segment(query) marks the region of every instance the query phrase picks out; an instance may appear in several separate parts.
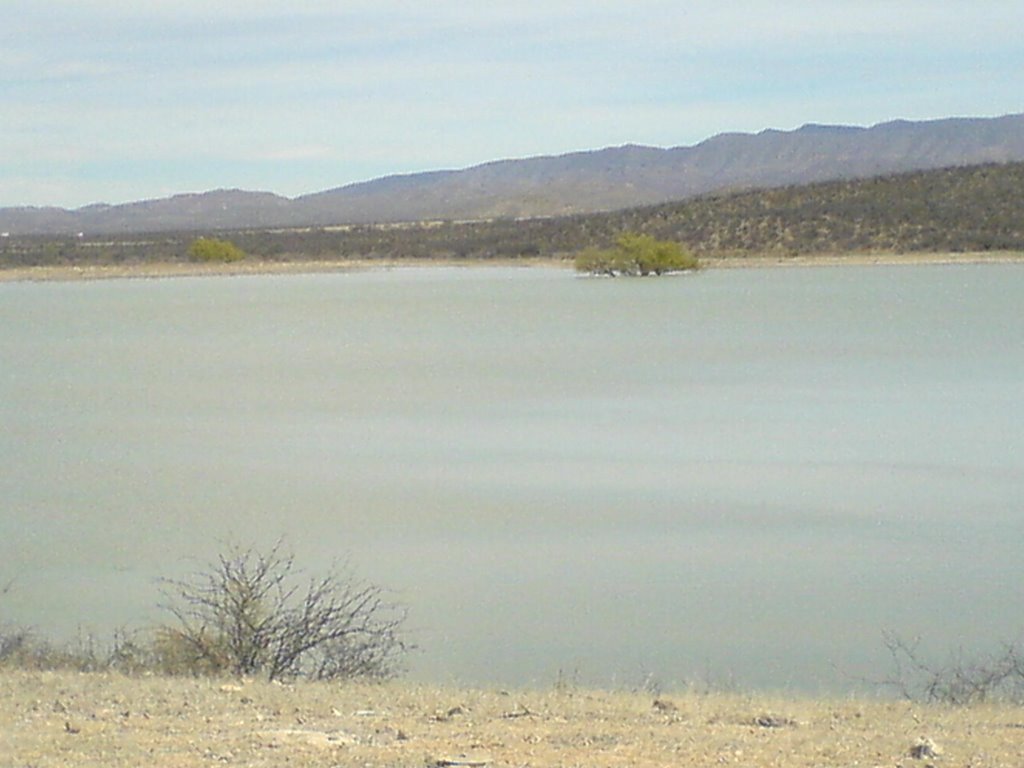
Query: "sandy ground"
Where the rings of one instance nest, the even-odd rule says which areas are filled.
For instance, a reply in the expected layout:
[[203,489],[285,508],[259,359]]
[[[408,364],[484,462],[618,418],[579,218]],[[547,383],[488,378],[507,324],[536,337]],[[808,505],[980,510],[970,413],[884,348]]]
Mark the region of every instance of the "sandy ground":
[[310,274],[443,266],[510,266],[571,268],[571,262],[554,259],[543,259],[459,261],[406,259],[388,260],[353,259],[329,261],[304,260],[286,261],[265,261],[249,259],[244,261],[225,264],[204,264],[184,262],[164,262],[141,264],[18,267],[14,268],[0,268],[0,282],[23,281],[68,281],[125,278],[153,278],[291,274]]
[[909,253],[829,254],[798,256],[764,256],[758,255],[703,259],[702,264],[709,268],[746,268],[750,267],[809,266],[931,265],[952,264],[1009,263],[1024,263],[1024,252],[993,252],[927,253]]
[[170,679],[60,672],[0,671],[0,765],[20,768],[58,766],[158,766],[165,768],[223,765],[248,766],[793,766],[973,766],[1018,768],[1024,764],[1024,707],[988,705],[959,709],[888,701],[826,701],[731,695],[609,693],[563,687],[531,692],[435,689],[400,683],[375,686],[302,683],[288,686],[254,681]]
[[[228,264],[166,263],[112,265],[48,266],[13,268],[0,268],[0,282],[21,281],[66,281],[120,278],[153,278],[238,275],[327,273],[405,267],[457,266],[544,267],[572,269],[572,260],[532,258],[512,260],[371,260],[317,261],[313,260],[279,261],[248,260]],[[891,265],[952,264],[957,263],[1024,263],[1024,253],[1008,252],[986,252],[982,253],[946,253],[817,255],[789,257],[771,256],[743,256],[703,259],[702,264],[708,268],[751,268],[790,266]]]

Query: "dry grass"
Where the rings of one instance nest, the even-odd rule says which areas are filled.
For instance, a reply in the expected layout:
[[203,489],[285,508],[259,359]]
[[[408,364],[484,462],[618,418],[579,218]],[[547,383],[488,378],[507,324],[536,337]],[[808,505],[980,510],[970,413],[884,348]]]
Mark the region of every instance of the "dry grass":
[[525,692],[432,689],[408,684],[354,686],[308,683],[292,685],[202,679],[132,678],[106,674],[0,671],[0,763],[4,766],[163,766],[413,766],[436,765],[541,766],[1008,766],[1024,766],[1024,708],[992,705],[963,708],[932,707],[904,702],[800,700],[755,696],[686,694],[653,700],[650,695],[565,689]]

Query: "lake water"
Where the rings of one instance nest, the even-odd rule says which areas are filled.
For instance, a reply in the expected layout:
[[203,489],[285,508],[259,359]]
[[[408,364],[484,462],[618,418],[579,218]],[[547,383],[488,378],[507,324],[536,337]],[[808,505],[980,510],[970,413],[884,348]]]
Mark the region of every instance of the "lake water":
[[648,280],[588,279],[549,269],[409,269],[349,274],[0,284],[0,576],[17,580],[0,605],[6,616],[60,636],[159,619],[156,577],[182,574],[216,553],[218,538],[271,543],[283,534],[301,561],[315,571],[340,558],[405,601],[418,651],[409,660],[413,679],[474,684],[548,685],[561,675],[589,684],[635,686],[650,677],[668,688],[691,680],[841,692],[887,672],[882,631],[920,637],[929,654],[994,649],[1024,630],[1024,267],[1015,265],[726,270]]

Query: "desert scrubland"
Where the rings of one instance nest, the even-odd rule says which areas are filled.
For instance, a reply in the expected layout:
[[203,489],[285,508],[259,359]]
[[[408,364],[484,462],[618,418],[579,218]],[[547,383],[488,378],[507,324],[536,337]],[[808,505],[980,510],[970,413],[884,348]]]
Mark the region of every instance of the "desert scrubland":
[[0,764],[7,766],[152,766],[179,767],[225,765],[252,766],[671,766],[1019,766],[1024,764],[1024,707],[996,704],[955,707],[894,700],[824,699],[690,692],[675,695],[640,692],[601,692],[561,684],[533,692],[422,687],[405,681],[382,684],[270,683],[253,680],[132,677],[108,673],[9,670],[0,672]]

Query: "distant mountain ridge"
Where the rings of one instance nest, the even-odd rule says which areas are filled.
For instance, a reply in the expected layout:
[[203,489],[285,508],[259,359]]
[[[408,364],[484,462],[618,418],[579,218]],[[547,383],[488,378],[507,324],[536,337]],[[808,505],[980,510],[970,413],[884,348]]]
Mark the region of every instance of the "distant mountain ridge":
[[[380,225],[372,224],[324,227],[251,228],[229,232],[230,239],[258,264],[293,262],[417,263],[533,259],[565,259],[592,247],[607,248],[624,232],[642,233],[679,244],[701,258],[743,259],[752,256],[773,258],[924,253],[996,253],[1019,260],[1024,251],[1024,161],[950,167],[852,179],[703,195],[679,201],[572,216]],[[14,237],[0,238],[0,269],[42,266],[120,266],[188,263],[195,230],[153,234]]]
[[465,169],[390,176],[289,199],[269,192],[222,190],[116,205],[92,205],[74,210],[30,207],[0,209],[0,231],[12,234],[118,233],[314,226],[379,222],[543,217],[614,210],[685,199],[713,192],[859,178],[908,171],[1024,160],[1024,113],[994,118],[954,118],[916,122],[896,120],[867,128],[810,124],[789,132],[769,129],[756,134],[722,133],[693,146],[664,149],[632,145],[559,155],[495,161]]

